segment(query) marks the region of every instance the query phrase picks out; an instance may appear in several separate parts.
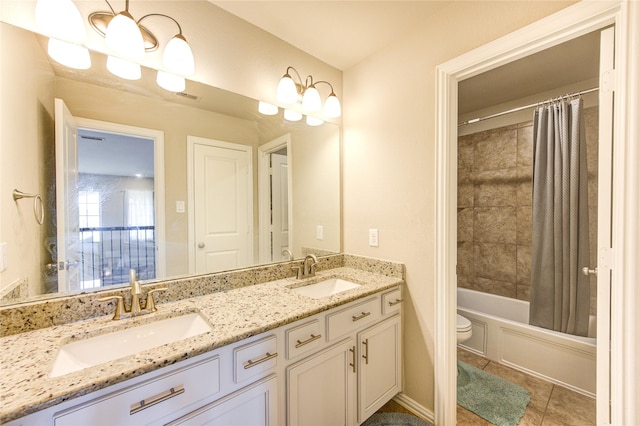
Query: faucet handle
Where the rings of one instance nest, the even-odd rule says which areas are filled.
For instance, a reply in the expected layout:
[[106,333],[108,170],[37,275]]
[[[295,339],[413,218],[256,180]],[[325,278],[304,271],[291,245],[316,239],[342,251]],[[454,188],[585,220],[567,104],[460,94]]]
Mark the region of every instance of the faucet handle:
[[169,290],[168,289],[167,287],[160,287],[162,288],[157,288],[150,290],[147,294],[146,306],[144,307],[150,312],[156,312],[157,310],[153,293]]
[[301,279],[303,277],[304,271],[303,266],[293,266],[291,269],[295,271],[296,271],[296,277],[297,279]]
[[102,297],[104,298],[99,298],[98,301],[103,302],[113,300],[117,300],[117,302],[114,314],[112,319],[115,320],[120,320],[123,313],[126,312],[124,306],[124,300],[123,296],[119,295],[112,295],[114,296]]

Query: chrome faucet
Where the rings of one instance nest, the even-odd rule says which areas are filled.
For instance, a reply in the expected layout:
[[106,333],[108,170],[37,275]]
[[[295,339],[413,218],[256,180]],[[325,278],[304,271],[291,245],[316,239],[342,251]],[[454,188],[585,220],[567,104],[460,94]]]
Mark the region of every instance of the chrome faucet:
[[308,254],[303,261],[302,266],[293,267],[293,269],[297,271],[297,276],[296,274],[297,279],[301,279],[315,276],[315,267],[318,263],[317,257],[313,254]]
[[131,302],[129,309],[125,305],[123,295],[118,295],[110,296],[98,299],[98,301],[105,301],[116,300],[117,302],[113,318],[113,320],[118,320],[127,314],[133,317],[157,311],[153,294],[154,293],[167,290],[167,287],[156,288],[147,292],[147,297],[144,309],[142,306],[140,300],[142,293],[142,288],[139,281],[137,279],[135,270],[131,269],[130,272],[130,280]]

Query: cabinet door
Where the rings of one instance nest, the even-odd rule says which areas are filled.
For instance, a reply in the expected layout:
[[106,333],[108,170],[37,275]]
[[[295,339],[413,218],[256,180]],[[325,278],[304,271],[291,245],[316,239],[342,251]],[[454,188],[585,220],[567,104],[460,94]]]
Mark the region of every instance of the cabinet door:
[[277,380],[275,375],[268,377],[226,397],[205,406],[167,425],[167,426],[182,425],[207,425],[244,426],[248,425],[257,426],[276,426],[278,422],[278,409]]
[[400,316],[396,315],[358,334],[359,361],[358,384],[358,420],[360,424],[374,413],[394,396],[402,390],[401,373],[401,325]]
[[354,340],[349,338],[325,350],[311,356],[287,368],[287,406],[288,415],[287,422],[289,426],[301,426],[318,425],[327,426],[350,425],[354,423],[356,358]]

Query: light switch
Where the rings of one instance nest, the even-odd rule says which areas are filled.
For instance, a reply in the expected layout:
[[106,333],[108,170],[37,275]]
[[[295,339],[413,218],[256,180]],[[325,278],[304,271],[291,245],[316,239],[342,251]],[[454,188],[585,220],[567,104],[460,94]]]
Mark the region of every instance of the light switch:
[[379,238],[378,229],[369,229],[369,246],[372,247],[378,247],[379,245]]
[[185,213],[185,202],[183,201],[176,201],[176,212],[179,213]]
[[323,240],[323,226],[321,225],[317,225],[316,232],[316,236],[317,240]]

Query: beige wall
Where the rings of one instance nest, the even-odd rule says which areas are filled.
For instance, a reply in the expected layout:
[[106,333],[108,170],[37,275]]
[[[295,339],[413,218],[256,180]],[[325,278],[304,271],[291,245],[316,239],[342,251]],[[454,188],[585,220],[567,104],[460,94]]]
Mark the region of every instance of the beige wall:
[[[32,260],[45,258],[45,248],[42,242],[56,218],[47,215],[44,226],[38,225],[34,216],[32,199],[23,199],[15,202],[11,195],[14,188],[25,192],[41,194],[45,205],[55,201],[55,194],[50,194],[44,183],[53,167],[39,168],[37,164],[50,164],[44,160],[52,157],[53,115],[52,71],[35,38],[25,39],[14,28],[2,26],[0,36],[1,67],[0,76],[0,116],[3,120],[0,129],[0,159],[14,159],[0,168],[0,243],[6,243],[8,268],[0,274],[0,290],[4,290],[18,281],[28,279],[30,295],[41,293],[40,262]],[[26,60],[20,62],[12,59],[18,55]]]
[[[434,404],[434,315],[435,186],[435,69],[437,65],[568,6],[572,2],[453,2],[429,18],[422,27],[405,35],[401,40],[378,52],[344,74],[344,224],[344,250],[349,253],[405,262],[407,277],[406,312],[404,324],[405,394],[432,411]],[[380,248],[370,248],[367,243],[367,228],[379,228]]]

